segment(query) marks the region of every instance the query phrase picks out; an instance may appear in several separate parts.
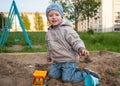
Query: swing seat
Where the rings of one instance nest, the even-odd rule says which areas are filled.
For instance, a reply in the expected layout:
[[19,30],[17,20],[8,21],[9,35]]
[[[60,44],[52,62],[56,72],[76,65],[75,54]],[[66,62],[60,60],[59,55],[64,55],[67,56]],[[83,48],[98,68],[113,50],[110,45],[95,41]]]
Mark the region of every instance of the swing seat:
[[17,37],[16,39],[15,37],[14,42],[19,42],[20,41]]

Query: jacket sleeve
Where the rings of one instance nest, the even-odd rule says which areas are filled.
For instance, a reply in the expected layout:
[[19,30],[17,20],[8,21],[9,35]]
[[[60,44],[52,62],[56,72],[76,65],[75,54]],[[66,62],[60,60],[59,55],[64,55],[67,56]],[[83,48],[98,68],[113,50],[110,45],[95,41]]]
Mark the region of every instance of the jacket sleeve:
[[81,40],[78,34],[74,29],[70,28],[69,29],[68,28],[66,32],[66,36],[65,36],[67,41],[69,44],[73,49],[74,50],[77,52],[78,52],[83,49],[85,49],[85,46],[83,40],[82,42],[82,38]]
[[48,40],[47,35],[46,33],[45,42],[46,40],[47,52],[46,57],[47,59],[51,59],[50,54],[50,52],[48,48],[48,42],[47,38]]
[[50,51],[47,50],[46,60],[47,59],[51,59],[50,55]]

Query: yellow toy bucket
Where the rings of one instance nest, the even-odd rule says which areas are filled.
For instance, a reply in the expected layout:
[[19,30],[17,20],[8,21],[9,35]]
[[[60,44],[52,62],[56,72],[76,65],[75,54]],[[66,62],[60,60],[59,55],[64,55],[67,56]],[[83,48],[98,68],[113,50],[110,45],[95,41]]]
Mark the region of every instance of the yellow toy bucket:
[[34,76],[43,76],[45,79],[47,72],[48,71],[44,71],[36,70],[33,75]]

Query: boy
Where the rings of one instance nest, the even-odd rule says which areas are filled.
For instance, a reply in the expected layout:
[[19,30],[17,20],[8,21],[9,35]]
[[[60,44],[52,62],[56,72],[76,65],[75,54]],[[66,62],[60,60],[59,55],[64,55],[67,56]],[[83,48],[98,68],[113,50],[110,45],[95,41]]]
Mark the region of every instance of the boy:
[[50,62],[52,61],[53,62],[50,69],[49,74],[50,77],[57,78],[62,78],[63,81],[71,82],[74,83],[79,82],[85,78],[87,74],[90,74],[98,78],[98,74],[88,69],[87,68],[82,71],[77,70],[77,62],[79,61],[79,57],[82,56],[89,56],[89,51],[85,49],[85,46],[83,42],[80,38],[78,34],[76,32],[72,27],[71,23],[66,19],[63,19],[63,8],[58,4],[52,3],[54,4],[50,4],[46,10],[46,16],[48,20],[51,25],[48,29],[48,31],[46,35],[47,50],[47,61]]

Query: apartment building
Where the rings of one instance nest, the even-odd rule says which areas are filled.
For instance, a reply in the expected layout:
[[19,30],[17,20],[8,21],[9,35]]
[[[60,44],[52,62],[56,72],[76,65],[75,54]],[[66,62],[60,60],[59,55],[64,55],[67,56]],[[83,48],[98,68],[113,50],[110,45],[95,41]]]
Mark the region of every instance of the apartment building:
[[[91,18],[89,24],[91,29],[92,28],[94,31],[99,32],[109,32],[116,31],[120,31],[120,0],[101,0],[101,7],[99,9],[99,13],[96,15],[100,17],[96,20],[95,18]],[[88,25],[87,27],[87,22],[86,20],[84,21],[79,21],[78,25],[79,29],[79,31],[87,31]]]
[[[120,0],[101,0],[101,7],[99,8],[97,16],[99,17],[98,19],[92,18],[90,19],[89,23],[89,27],[93,29],[96,32],[109,32],[116,31],[120,31]],[[30,12],[24,12],[24,14],[28,15],[28,17],[30,21],[31,25],[30,27],[30,31],[36,31],[34,22],[34,13]],[[84,21],[79,21],[78,24],[78,31],[87,31],[88,26],[86,25],[88,25],[86,20]],[[44,30],[42,31],[47,31],[47,27],[48,27],[47,23],[47,19],[45,13],[40,13],[41,17],[42,15],[44,26]],[[15,19],[14,19],[11,31],[14,31],[15,29]],[[17,19],[17,27],[20,32],[21,30],[21,28],[19,24],[19,22]],[[5,13],[4,14],[7,18],[7,13]]]
[[[37,31],[35,28],[34,17],[35,19],[35,13],[33,12],[23,12],[23,14],[27,15],[31,25],[30,28],[29,32],[30,31]],[[18,18],[15,16],[13,20],[12,26],[10,30],[11,31],[17,31],[15,30],[19,31],[22,31],[21,26],[20,26]],[[42,16],[44,26],[43,31],[47,31],[48,26],[47,23],[47,19],[45,13],[40,13],[41,18]],[[6,12],[2,12],[2,15],[5,17],[9,16],[8,15],[8,13]]]
[[113,14],[114,20],[113,19],[114,22],[114,30],[116,31],[120,31],[120,0],[114,0],[114,11],[113,9],[114,16]]

